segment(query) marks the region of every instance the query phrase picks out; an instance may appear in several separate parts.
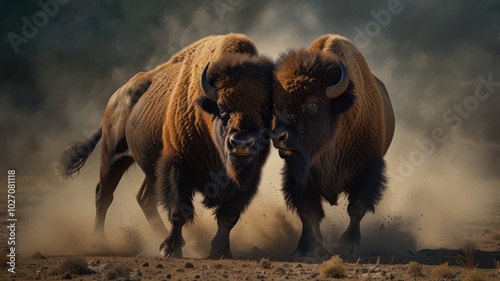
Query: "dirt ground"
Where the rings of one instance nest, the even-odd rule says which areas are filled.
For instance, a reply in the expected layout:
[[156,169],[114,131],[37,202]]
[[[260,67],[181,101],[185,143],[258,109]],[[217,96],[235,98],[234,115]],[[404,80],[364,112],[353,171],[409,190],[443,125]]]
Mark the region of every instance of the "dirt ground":
[[[80,257],[88,266],[88,272],[79,271],[86,266],[78,266],[78,258],[62,256],[50,256],[43,258],[21,258],[16,269],[16,274],[1,273],[0,280],[6,280],[72,279],[83,280],[111,280],[115,279],[126,280],[321,280],[330,279],[325,274],[326,264],[312,261],[295,262],[242,260],[223,260],[183,259],[152,257]],[[341,279],[369,280],[373,279],[390,280],[413,280],[415,275],[421,280],[437,279],[442,280],[447,276],[452,280],[500,280],[500,269],[490,268],[477,268],[474,273],[479,275],[484,279],[465,279],[472,272],[462,266],[450,266],[448,275],[437,277],[434,272],[439,266],[435,265],[423,265],[416,271],[420,273],[412,273],[410,264],[397,264],[383,263],[377,264],[376,258],[360,258],[359,261],[340,263],[344,270]],[[486,257],[500,259],[500,252],[495,253],[481,253]],[[424,259],[418,254],[415,260]],[[432,254],[440,255],[439,251]]]
[[[82,246],[87,244],[86,236],[92,223],[92,209],[88,207],[92,199],[79,194],[73,195],[84,200],[72,201],[70,195],[79,192],[94,192],[81,188],[58,192],[58,197],[50,197],[51,202],[59,202],[61,197],[74,206],[73,209],[61,203],[49,216],[27,198],[42,197],[32,191],[23,202],[22,210],[26,210],[20,220],[25,231],[19,233],[19,245],[21,249],[17,255],[15,274],[7,272],[7,263],[4,243],[0,255],[0,280],[50,280],[57,279],[94,280],[331,280],[335,278],[349,280],[500,280],[500,196],[490,196],[491,205],[483,200],[480,206],[487,206],[486,216],[463,219],[469,222],[461,226],[460,241],[470,240],[475,247],[451,246],[438,240],[436,246],[419,247],[413,240],[405,241],[409,236],[399,231],[405,224],[384,221],[385,225],[370,222],[370,218],[363,224],[366,230],[362,243],[367,246],[360,256],[353,256],[339,261],[334,258],[326,261],[312,259],[288,260],[287,256],[292,252],[298,238],[298,221],[279,216],[277,220],[269,216],[270,211],[261,207],[249,210],[250,215],[239,223],[231,241],[235,260],[209,260],[198,258],[165,258],[157,256],[157,242],[153,242],[153,250],[127,242],[132,240],[119,237],[130,224],[127,210],[143,219],[141,213],[134,209],[135,202],[124,201],[126,208],[116,204],[116,211],[111,213],[110,238],[119,241],[109,247],[114,251],[93,252]],[[197,223],[188,230],[190,244],[186,248],[191,247],[186,256],[206,256],[214,228],[210,213],[205,214],[199,211]],[[431,231],[419,230],[418,225],[411,221],[417,228],[414,235],[439,234],[435,228]],[[137,225],[137,230],[150,240],[148,225]],[[117,201],[133,193],[129,190],[117,195]],[[252,244],[260,241],[261,249],[244,244],[249,239]],[[467,212],[467,204],[452,212]],[[382,207],[379,216],[388,217]],[[258,197],[255,203],[267,206]],[[45,220],[35,224],[40,216]],[[256,231],[259,225],[266,231]],[[278,249],[286,254],[278,253],[272,249]],[[386,202],[392,204],[391,195]],[[424,218],[432,217],[423,212]],[[334,233],[333,237],[337,238],[340,233]],[[280,221],[289,224],[278,225]],[[276,199],[280,196],[276,190]],[[124,218],[121,222],[115,218]]]
[[[135,256],[45,256],[37,252],[30,257],[20,257],[17,261],[15,274],[8,273],[4,267],[0,276],[0,280],[27,280],[58,279],[95,280],[327,280],[333,278],[351,280],[500,280],[500,232],[479,234],[474,240],[481,242],[469,251],[465,249],[449,250],[445,249],[431,250],[422,250],[402,256],[374,256],[352,257],[338,261],[333,258],[327,261],[304,259],[292,261],[276,261],[262,258],[263,253],[256,249],[234,260],[215,260],[176,258],[148,257],[141,254]],[[468,254],[473,253],[473,258]]]

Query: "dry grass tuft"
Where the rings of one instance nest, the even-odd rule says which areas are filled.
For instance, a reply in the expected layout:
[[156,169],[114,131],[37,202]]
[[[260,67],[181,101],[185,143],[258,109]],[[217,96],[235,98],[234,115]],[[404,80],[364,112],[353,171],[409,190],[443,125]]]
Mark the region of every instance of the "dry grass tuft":
[[474,261],[474,257],[475,253],[477,250],[477,246],[472,241],[468,240],[467,240],[462,248],[463,255],[458,256],[458,263],[470,270],[471,270],[475,269],[477,265]]
[[48,275],[55,276],[67,274],[74,275],[85,275],[94,273],[90,268],[89,270],[86,259],[80,256],[70,257],[66,258],[63,262],[56,267],[52,268],[48,271]]
[[450,268],[448,264],[448,262],[445,263],[436,267],[432,270],[430,275],[432,279],[450,279],[455,277],[455,275]]
[[409,263],[407,273],[414,278],[415,281],[418,277],[422,277],[426,276],[422,273],[422,267],[420,263],[413,261]]
[[270,263],[269,258],[265,259],[266,258],[262,258],[259,262],[259,266],[264,269],[270,269],[271,267],[271,261]]
[[468,272],[465,276],[463,280],[464,281],[485,281],[489,279],[486,276],[480,272],[476,270],[470,270],[472,271],[468,271]]
[[344,268],[342,259],[337,255],[336,255],[321,264],[320,271],[322,277],[327,278],[342,278],[346,276],[345,272],[345,268]]

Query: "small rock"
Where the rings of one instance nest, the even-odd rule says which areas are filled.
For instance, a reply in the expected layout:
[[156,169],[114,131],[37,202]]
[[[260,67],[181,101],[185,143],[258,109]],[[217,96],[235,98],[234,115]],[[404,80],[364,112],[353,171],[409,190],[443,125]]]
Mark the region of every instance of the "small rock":
[[99,259],[93,259],[89,261],[88,264],[90,266],[99,266],[101,262],[100,261]]
[[[214,266],[215,269],[219,269],[223,268],[222,264],[219,263]],[[243,265],[242,266],[243,268]]]
[[180,268],[175,271],[179,272],[184,272],[185,270],[181,268]]
[[164,267],[162,264],[158,264],[156,267],[156,268],[161,269],[165,268]]
[[223,274],[223,276],[222,274],[223,278],[228,278],[229,277],[228,274]]
[[37,251],[37,252],[34,253],[32,257],[32,258],[37,259],[46,259],[46,257],[41,254],[41,253]]
[[200,275],[195,275],[195,279],[199,279],[200,277]]
[[[138,271],[133,273],[130,275],[130,280],[141,280],[142,278],[142,272]],[[119,280],[127,280],[129,279],[125,279],[120,277]]]
[[149,263],[148,262],[144,262],[142,266],[145,267],[149,267]]
[[194,268],[194,265],[190,262],[186,262],[185,264],[185,268]]
[[303,268],[303,267],[300,263],[298,264],[297,264],[296,268]]
[[275,273],[279,275],[283,275],[287,273],[286,272],[283,268],[279,267],[281,268],[277,268],[275,271]]
[[172,277],[172,275],[171,274],[167,274],[166,277],[166,279],[171,279]]
[[313,278],[317,278],[315,277],[319,276],[319,273],[314,273],[309,277]]

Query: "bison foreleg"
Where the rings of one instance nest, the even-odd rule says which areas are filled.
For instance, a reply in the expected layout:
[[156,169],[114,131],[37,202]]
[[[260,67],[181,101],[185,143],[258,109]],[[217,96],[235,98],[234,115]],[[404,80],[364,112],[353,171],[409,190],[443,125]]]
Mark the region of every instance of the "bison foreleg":
[[218,229],[216,234],[214,238],[211,243],[211,250],[208,257],[210,259],[219,259],[223,258],[232,259],[232,255],[230,249],[230,242],[229,238],[231,230],[240,218],[240,214],[217,213],[217,221]]
[[348,228],[341,237],[340,241],[341,247],[341,252],[344,254],[353,254],[357,249],[359,252],[360,246],[361,235],[360,230],[360,223],[367,211],[374,212],[376,205],[381,198],[385,187],[386,179],[384,175],[385,169],[385,161],[381,158],[374,158],[368,162],[358,175],[357,174],[348,190],[349,198],[348,213],[350,217],[350,222]]
[[170,212],[170,221],[172,225],[172,229],[169,236],[165,240],[160,246],[160,251],[163,256],[168,257],[179,257],[177,258],[183,257],[182,247],[184,246],[185,242],[182,236],[182,229],[186,222],[186,220],[183,216],[179,210],[179,208],[175,208],[174,210]]
[[[299,240],[297,248],[292,255],[297,258],[302,257],[308,257],[323,258],[329,255],[322,246],[323,240],[319,225],[322,217],[322,209],[320,213],[318,210],[305,210],[301,208],[299,212],[299,216],[302,222],[302,231],[301,236]],[[321,206],[321,202],[319,202],[319,206]]]
[[[211,244],[212,247],[208,259],[233,258],[230,249],[230,241],[229,237],[232,229],[240,218],[241,214],[246,208],[256,193],[256,186],[252,187],[247,187],[245,190],[234,195],[226,202],[219,207],[215,213],[217,221],[218,229],[216,234]],[[230,188],[236,188],[235,186]]]
[[319,225],[324,216],[324,211],[321,202],[321,197],[308,187],[303,187],[296,185],[292,177],[288,177],[283,188],[288,205],[297,211],[302,223],[302,232],[298,244],[297,249],[293,252],[293,256],[297,258],[302,257],[312,257],[321,258],[329,255],[324,249],[322,245],[323,241]]
[[164,163],[161,159],[158,163],[158,183],[157,187],[160,188],[160,200],[166,208],[169,214],[169,219],[172,225],[172,229],[169,235],[160,246],[160,251],[163,256],[168,257],[182,257],[182,247],[185,243],[182,234],[183,226],[188,222],[192,222],[194,215],[194,209],[192,204],[193,188],[194,184],[192,174],[190,170],[178,164],[167,160]]
[[366,209],[359,199],[349,203],[347,210],[350,218],[350,222],[347,229],[342,235],[340,239],[341,253],[349,255],[355,253],[360,244],[361,239],[360,224],[362,219],[366,213]]

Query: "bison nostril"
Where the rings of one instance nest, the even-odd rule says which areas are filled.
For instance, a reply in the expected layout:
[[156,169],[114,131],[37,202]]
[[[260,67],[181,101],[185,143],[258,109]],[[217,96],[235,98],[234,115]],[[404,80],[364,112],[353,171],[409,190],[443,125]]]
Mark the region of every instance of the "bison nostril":
[[235,148],[243,148],[250,147],[254,146],[255,142],[255,139],[251,137],[249,138],[238,138],[234,136],[231,136],[229,141],[232,147]]
[[275,139],[280,142],[283,142],[287,140],[288,139],[288,135],[287,131],[282,131],[278,133],[277,132],[274,136],[274,140]]

